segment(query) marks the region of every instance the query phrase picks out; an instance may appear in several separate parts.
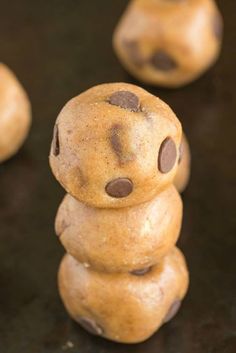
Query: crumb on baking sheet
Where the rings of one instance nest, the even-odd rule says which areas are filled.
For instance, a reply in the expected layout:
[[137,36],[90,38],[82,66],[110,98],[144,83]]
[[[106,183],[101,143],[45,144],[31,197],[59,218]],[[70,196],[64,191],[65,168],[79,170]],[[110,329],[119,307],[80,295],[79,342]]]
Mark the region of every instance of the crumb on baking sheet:
[[74,348],[74,346],[73,342],[69,341],[67,341],[66,344],[65,343],[62,347],[62,350],[68,350]]

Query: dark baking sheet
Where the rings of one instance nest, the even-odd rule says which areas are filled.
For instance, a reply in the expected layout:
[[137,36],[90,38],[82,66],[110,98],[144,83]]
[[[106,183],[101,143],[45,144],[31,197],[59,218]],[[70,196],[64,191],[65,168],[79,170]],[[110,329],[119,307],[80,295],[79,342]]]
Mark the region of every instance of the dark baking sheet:
[[53,225],[55,214],[64,193],[51,174],[48,165],[48,152],[54,121],[60,109],[68,99],[95,84],[112,81],[122,81],[135,82],[120,66],[111,48],[112,31],[127,2],[123,0],[49,1],[4,1],[0,0],[0,59],[14,70],[27,89],[33,106],[33,126],[27,143],[16,157],[0,166],[0,353],[57,353],[66,351],[84,353],[236,353],[236,219],[235,215],[236,203],[236,105],[235,83],[236,41],[236,0],[219,1],[226,22],[225,39],[222,55],[216,66],[198,81],[183,89],[172,91],[146,87],[171,105],[183,123],[191,144],[193,159],[191,183],[184,195],[185,210],[183,230],[179,244],[186,256],[191,274],[191,286],[181,312],[172,322],[164,327],[148,341],[139,345],[125,346],[92,337],[80,328],[69,319],[58,296],[56,281],[57,268],[64,251],[54,235]]

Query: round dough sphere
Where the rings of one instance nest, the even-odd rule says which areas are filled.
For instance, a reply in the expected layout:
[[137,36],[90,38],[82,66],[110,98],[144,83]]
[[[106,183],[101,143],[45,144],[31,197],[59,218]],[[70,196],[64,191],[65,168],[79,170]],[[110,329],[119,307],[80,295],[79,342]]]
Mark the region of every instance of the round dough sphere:
[[186,84],[196,79],[210,67],[216,60],[219,54],[222,41],[223,23],[222,18],[214,0],[133,0],[128,7],[121,19],[114,34],[113,43],[115,51],[120,60],[128,71],[139,80],[145,83],[159,86],[174,87],[178,87]]
[[180,149],[180,154],[179,165],[177,173],[174,180],[174,184],[177,189],[180,193],[184,191],[189,181],[191,168],[191,157],[190,148],[186,137],[183,133],[182,141]]
[[29,100],[23,88],[15,76],[8,67],[1,63],[0,64],[0,163],[14,155],[19,149],[23,143],[28,133],[31,122],[31,110]]
[[62,261],[59,272],[59,288],[62,299],[71,317],[79,323],[91,333],[102,336],[115,341],[127,343],[135,343],[143,341],[150,337],[162,324],[170,320],[176,313],[186,293],[188,285],[188,273],[183,255],[177,248],[174,248],[164,259],[160,265],[154,267],[147,273],[141,276],[129,274],[109,274],[96,272],[86,268],[71,256],[67,254]]
[[91,207],[79,202],[67,193],[59,209],[56,220],[56,232],[65,248],[74,258],[95,270],[109,272],[128,272],[144,270],[158,263],[170,250],[175,244],[179,236],[182,220],[182,202],[180,197],[174,186],[171,185],[152,200],[133,207],[113,209],[100,209]]
[[150,200],[167,186],[172,183],[178,168],[179,150],[182,133],[181,125],[172,110],[162,101],[139,87],[124,83],[113,83],[100,85],[90,89],[72,100],[63,108],[56,122],[50,156],[50,164],[55,177],[70,194],[80,201],[94,207],[115,208],[132,206]]

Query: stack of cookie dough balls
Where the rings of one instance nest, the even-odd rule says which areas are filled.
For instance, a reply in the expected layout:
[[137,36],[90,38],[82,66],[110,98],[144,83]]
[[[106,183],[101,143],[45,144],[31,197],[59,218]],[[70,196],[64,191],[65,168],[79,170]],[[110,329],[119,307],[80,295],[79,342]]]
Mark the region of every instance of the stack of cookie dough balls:
[[178,167],[182,131],[180,123],[170,108],[162,101],[139,87],[123,83],[101,85],[92,88],[73,99],[64,107],[56,121],[50,155],[50,165],[55,176],[68,193],[60,206],[56,219],[56,232],[67,252],[61,264],[59,272],[59,288],[62,299],[71,317],[91,333],[116,341],[126,343],[136,343],[146,340],[162,325],[171,319],[177,312],[186,293],[188,285],[188,273],[183,255],[175,245],[179,235],[182,221],[182,201],[173,183]]
[[31,122],[31,109],[29,100],[23,88],[11,70],[6,66],[0,62],[0,163],[16,154],[28,134]]
[[182,86],[196,79],[206,71],[217,60],[220,50],[222,41],[223,23],[220,13],[214,0],[132,0],[120,21],[115,31],[113,41],[115,51],[121,62],[132,75],[142,82],[158,86],[173,87],[177,87]]

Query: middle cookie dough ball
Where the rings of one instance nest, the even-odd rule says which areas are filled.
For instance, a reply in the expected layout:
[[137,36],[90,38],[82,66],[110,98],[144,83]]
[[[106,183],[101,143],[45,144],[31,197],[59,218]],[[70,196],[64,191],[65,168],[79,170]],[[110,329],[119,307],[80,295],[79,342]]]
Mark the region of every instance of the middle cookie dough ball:
[[130,208],[110,209],[99,209],[90,207],[78,201],[68,194],[64,199],[59,209],[56,220],[56,232],[67,251],[75,258],[86,266],[90,266],[95,270],[109,272],[136,272],[138,273],[148,271],[149,267],[160,262],[162,258],[166,255],[175,244],[179,235],[182,219],[182,202],[180,197],[173,184],[151,201]]
[[70,255],[66,255],[63,260],[59,272],[59,288],[62,299],[71,317],[91,333],[102,336],[115,341],[126,343],[135,343],[143,341],[150,337],[160,326],[171,319],[177,311],[186,293],[188,285],[188,273],[183,255],[176,247],[163,259],[163,261],[159,266],[155,266],[147,273],[143,276],[136,276],[129,274],[113,274],[101,273],[87,269],[79,263]]
[[68,192],[80,201],[95,207],[117,208],[131,206],[150,200],[167,186],[173,182],[178,166],[179,153],[182,131],[180,123],[171,109],[164,102],[140,88],[131,84],[119,83],[100,85],[92,88],[73,99],[64,107],[56,122],[50,156],[50,164],[56,178]]

